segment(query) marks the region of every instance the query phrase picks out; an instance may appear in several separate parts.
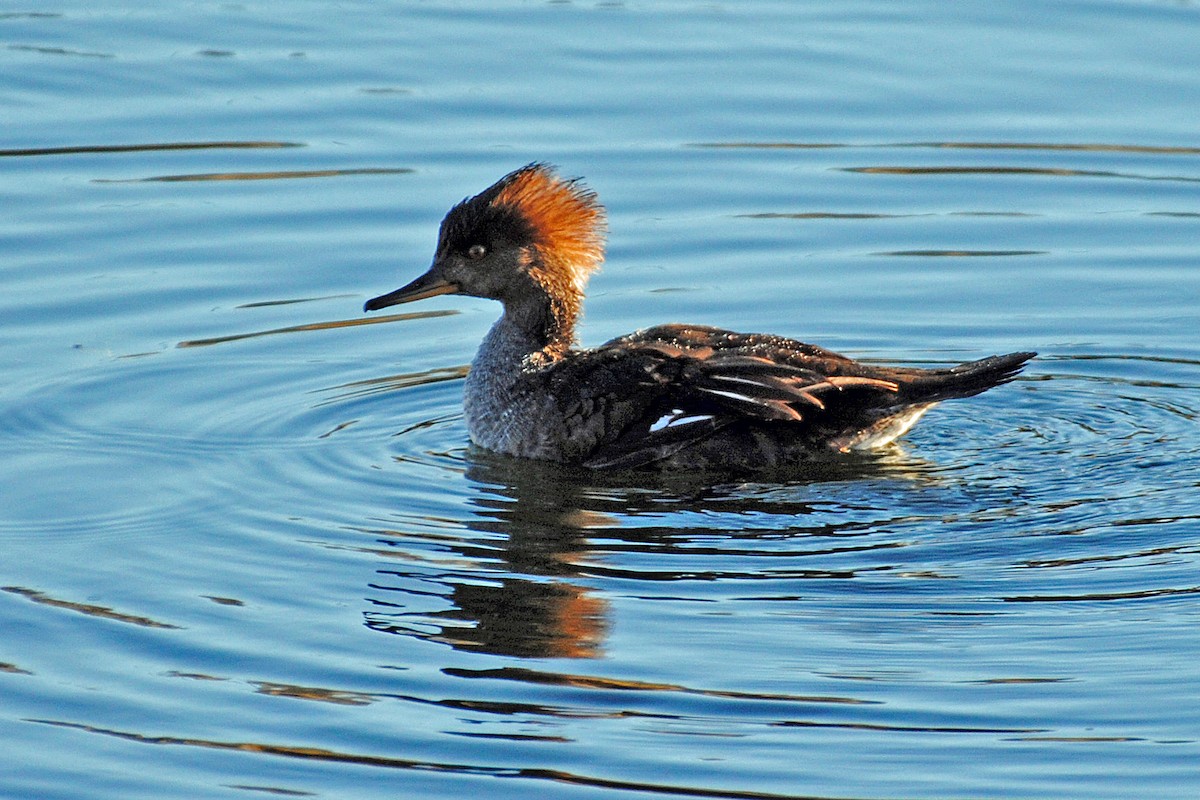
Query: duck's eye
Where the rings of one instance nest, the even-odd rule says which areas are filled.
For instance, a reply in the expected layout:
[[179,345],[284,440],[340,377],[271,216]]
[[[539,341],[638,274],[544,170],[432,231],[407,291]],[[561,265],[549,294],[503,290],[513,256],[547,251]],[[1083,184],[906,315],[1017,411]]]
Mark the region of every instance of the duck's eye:
[[474,244],[467,251],[467,257],[472,260],[477,260],[483,258],[487,253],[487,247],[481,244]]

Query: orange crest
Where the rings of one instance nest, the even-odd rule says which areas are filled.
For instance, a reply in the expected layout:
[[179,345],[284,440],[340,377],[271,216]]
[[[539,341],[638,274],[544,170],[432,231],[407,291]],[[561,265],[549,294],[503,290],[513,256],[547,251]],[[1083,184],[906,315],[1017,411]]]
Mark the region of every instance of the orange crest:
[[570,268],[577,283],[582,284],[590,273],[598,268],[604,255],[605,212],[595,193],[575,180],[565,180],[557,176],[550,165],[535,163],[516,171],[505,178],[503,187],[491,203],[513,207],[528,221],[536,233],[536,239],[544,259]]

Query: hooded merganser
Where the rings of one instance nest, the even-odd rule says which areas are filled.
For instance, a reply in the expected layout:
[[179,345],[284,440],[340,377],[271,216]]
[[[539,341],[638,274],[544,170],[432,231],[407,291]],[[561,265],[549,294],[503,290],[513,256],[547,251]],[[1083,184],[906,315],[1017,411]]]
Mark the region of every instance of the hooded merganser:
[[878,448],[904,434],[927,410],[942,400],[971,396],[1012,379],[1035,353],[1020,352],[986,358],[943,370],[866,365],[819,347],[775,335],[738,333],[706,326],[668,324],[637,331],[592,349],[573,349],[586,282],[604,258],[605,213],[595,193],[577,181],[561,179],[550,165],[534,163],[510,173],[484,191],[455,205],[442,221],[433,264],[427,272],[400,289],[367,301],[365,312],[448,293],[499,300],[504,312],[484,339],[464,384],[464,409],[470,437],[478,446],[512,455],[606,469],[651,465],[680,468],[757,469],[795,465],[820,454]]

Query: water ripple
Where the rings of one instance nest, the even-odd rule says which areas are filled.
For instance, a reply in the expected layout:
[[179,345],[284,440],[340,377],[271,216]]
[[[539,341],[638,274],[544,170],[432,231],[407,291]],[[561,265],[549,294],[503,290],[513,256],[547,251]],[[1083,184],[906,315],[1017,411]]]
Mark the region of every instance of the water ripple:
[[1100,152],[1169,155],[1200,155],[1200,147],[1143,145],[1110,143],[1023,142],[958,142],[954,141],[928,142],[897,142],[868,144],[801,142],[781,142],[719,142],[695,143],[687,146],[701,148],[734,149],[798,149],[802,150],[843,148],[848,149],[883,149],[902,148],[927,149],[1002,150],[1061,152]]
[[250,172],[196,173],[166,175],[124,179],[93,179],[92,183],[107,184],[157,182],[201,182],[224,181],[244,181],[321,178],[367,175],[384,175],[407,174],[415,171],[409,168],[344,168],[340,169],[306,170],[282,170]]
[[230,741],[162,735],[151,735],[54,719],[31,719],[26,721],[101,735],[149,745],[194,747],[217,750],[233,750],[307,761],[337,762],[376,768],[448,773],[530,781],[536,786],[541,784],[582,786],[596,789],[619,790],[656,795],[672,795],[733,800],[851,800],[829,796],[781,794],[769,792],[730,790],[689,785],[620,780],[558,769],[535,767],[495,767],[478,764],[426,761],[336,750],[302,745],[287,745],[247,741]]
[[84,145],[32,148],[18,148],[0,149],[0,157],[19,157],[117,153],[227,149],[272,149],[304,147],[302,143],[283,141],[200,141],[198,142],[175,142],[107,145]]
[[1200,178],[1191,176],[1152,175],[1129,173],[1106,170],[1088,170],[1080,169],[1013,166],[864,166],[860,167],[844,167],[839,169],[846,172],[877,175],[1019,175],[1065,177],[1102,178],[1115,178],[1131,180],[1153,181],[1200,182]]
[[41,591],[19,586],[0,587],[1,591],[25,597],[35,603],[52,607],[69,610],[89,616],[126,623],[143,627],[165,629],[177,629],[181,626],[162,622],[146,617],[116,611],[108,607],[66,600],[49,596]]

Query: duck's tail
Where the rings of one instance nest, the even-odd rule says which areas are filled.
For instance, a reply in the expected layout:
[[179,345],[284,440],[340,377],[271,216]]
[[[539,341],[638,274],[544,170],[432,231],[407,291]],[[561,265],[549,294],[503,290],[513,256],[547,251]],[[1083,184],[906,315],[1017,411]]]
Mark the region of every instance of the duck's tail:
[[904,377],[900,380],[902,397],[908,402],[919,403],[929,403],[972,396],[1014,379],[1029,360],[1036,356],[1036,352],[1016,352],[963,363],[948,369],[920,369],[906,370]]

